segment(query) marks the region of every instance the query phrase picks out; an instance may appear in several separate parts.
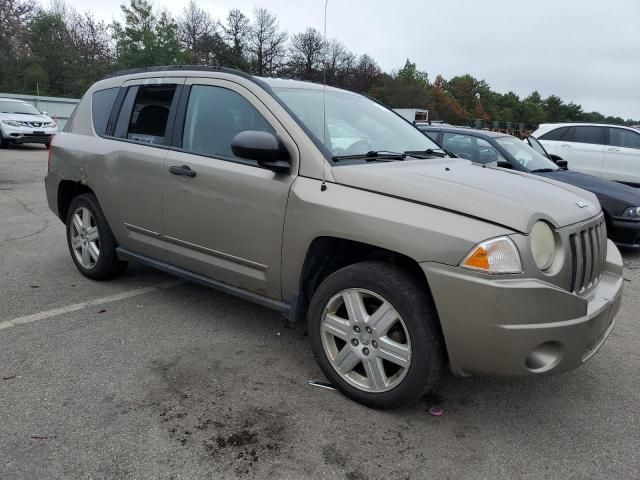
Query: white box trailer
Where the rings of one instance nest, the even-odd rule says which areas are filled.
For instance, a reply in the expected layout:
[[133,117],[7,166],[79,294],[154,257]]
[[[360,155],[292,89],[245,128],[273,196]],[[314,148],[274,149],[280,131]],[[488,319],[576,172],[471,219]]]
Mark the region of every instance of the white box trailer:
[[411,122],[429,122],[429,110],[413,108],[398,108],[393,110],[404,118]]

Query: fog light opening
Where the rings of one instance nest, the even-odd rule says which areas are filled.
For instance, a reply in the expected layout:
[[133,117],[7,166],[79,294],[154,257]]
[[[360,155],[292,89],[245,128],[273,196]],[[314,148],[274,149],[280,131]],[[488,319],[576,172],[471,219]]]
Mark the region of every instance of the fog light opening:
[[562,346],[559,342],[549,341],[539,345],[530,352],[526,359],[525,364],[528,369],[532,372],[537,373],[547,372],[557,366],[562,358]]

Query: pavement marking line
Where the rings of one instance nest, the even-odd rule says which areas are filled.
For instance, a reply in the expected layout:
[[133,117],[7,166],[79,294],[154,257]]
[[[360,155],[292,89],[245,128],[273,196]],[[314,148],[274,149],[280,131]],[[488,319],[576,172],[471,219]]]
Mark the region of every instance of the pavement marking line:
[[96,306],[119,301],[157,291],[174,287],[186,282],[179,280],[154,286],[146,287],[91,300],[57,308],[4,321],[0,321],[0,330],[53,317],[72,312],[84,309],[91,306]]

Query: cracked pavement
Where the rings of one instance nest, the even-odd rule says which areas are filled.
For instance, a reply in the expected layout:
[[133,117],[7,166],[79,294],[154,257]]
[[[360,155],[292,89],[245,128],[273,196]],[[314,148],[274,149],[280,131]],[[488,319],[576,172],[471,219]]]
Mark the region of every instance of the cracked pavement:
[[[47,153],[42,147],[21,147],[0,151],[0,322],[75,305],[77,309],[0,330],[0,478],[184,479],[205,478],[317,478],[354,480],[427,478],[640,479],[640,253],[625,252],[625,293],[615,329],[599,353],[583,367],[563,375],[528,379],[447,378],[415,407],[391,411],[376,411],[363,407],[333,391],[306,385],[309,379],[325,380],[315,363],[302,327],[286,328],[282,317],[269,310],[202,287],[132,264],[123,278],[97,283],[80,276],[69,257],[62,224],[47,208],[43,184]],[[442,417],[431,417],[426,410],[437,405],[445,410]],[[103,298],[104,303],[82,303]]]

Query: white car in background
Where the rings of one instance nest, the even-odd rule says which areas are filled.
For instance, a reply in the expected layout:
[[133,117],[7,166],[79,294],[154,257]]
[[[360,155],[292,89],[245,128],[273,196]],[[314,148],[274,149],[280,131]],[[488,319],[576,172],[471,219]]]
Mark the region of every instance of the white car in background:
[[640,187],[640,131],[630,127],[602,124],[578,123],[559,123],[555,124],[542,124],[532,135],[538,139],[550,154],[554,154],[567,161],[571,169],[596,176],[624,183],[636,187]]
[[48,148],[52,138],[58,131],[57,122],[46,114],[46,112],[41,112],[31,104],[20,100],[5,98],[0,98],[0,148],[6,148],[11,144],[36,143],[45,144]]

